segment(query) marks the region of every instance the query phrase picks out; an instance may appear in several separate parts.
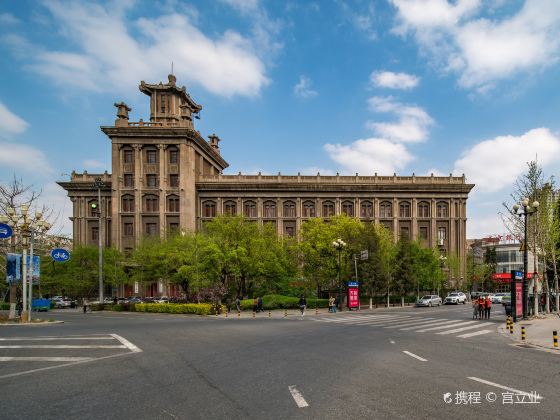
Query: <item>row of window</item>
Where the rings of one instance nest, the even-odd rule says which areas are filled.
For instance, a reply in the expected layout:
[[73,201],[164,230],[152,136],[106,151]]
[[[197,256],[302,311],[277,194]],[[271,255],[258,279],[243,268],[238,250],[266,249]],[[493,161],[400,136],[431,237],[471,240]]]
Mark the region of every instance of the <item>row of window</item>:
[[[155,213],[159,212],[159,197],[155,195],[145,195],[142,199],[142,211],[149,213]],[[135,200],[134,196],[128,194],[122,196],[122,201],[121,212],[136,212]],[[175,195],[169,195],[166,199],[166,212],[180,212],[180,201],[179,196]]]
[[[143,150],[144,162],[148,164],[157,164],[159,161],[159,154],[157,149],[153,148],[147,148]],[[179,153],[178,149],[174,148],[168,148],[166,151],[168,163],[173,164],[177,164],[179,161]],[[131,148],[125,148],[122,155],[124,164],[134,164],[134,150]]]
[[[155,188],[159,187],[159,178],[157,174],[146,174],[145,177],[146,182],[145,186],[149,188]],[[134,188],[134,174],[127,174],[129,173],[123,175],[123,183],[125,188]],[[179,174],[169,174],[169,187],[179,187]]]
[[[275,201],[270,200],[263,203],[262,210],[262,218],[273,218],[278,217],[277,205]],[[217,211],[217,206],[216,201],[209,200],[202,202],[202,217],[216,217]],[[364,218],[370,218],[374,217],[373,202],[367,201],[361,201],[359,208],[359,217]],[[256,202],[251,200],[243,202],[242,213],[245,217],[254,218],[258,215]],[[302,217],[317,217],[315,201],[308,200],[302,203]],[[380,218],[393,218],[393,203],[390,201],[382,201],[379,205]],[[289,200],[282,203],[282,217],[296,217],[296,202]],[[353,201],[348,200],[341,203],[341,213],[351,217],[357,217],[355,206]],[[321,213],[323,217],[330,217],[335,215],[335,202],[328,200],[322,202],[322,211]],[[412,215],[410,202],[404,201],[399,203],[398,214],[399,218],[410,218]],[[430,218],[430,203],[426,201],[420,201],[418,205],[417,217],[422,218]],[[447,202],[438,202],[436,205],[436,217],[441,218],[449,218],[449,207]],[[223,202],[223,214],[237,215],[237,203],[231,200]]]

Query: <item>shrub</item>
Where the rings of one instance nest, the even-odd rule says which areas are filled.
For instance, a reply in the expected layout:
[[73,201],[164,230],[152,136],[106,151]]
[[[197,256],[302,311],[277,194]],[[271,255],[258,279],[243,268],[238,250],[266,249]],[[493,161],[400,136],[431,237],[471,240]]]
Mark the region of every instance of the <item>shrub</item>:
[[9,310],[10,308],[10,303],[9,303],[4,302],[0,303],[0,310]]
[[[135,311],[140,312],[167,313],[182,314],[212,315],[216,313],[216,306],[210,303],[203,303],[199,304],[193,303],[151,303],[149,304],[141,303],[135,305]],[[223,311],[223,306],[219,309]]]
[[[299,297],[294,297],[278,295],[265,295],[263,298],[263,310],[284,309],[295,309],[299,308]],[[317,306],[323,308],[328,306],[328,299],[316,299],[311,297],[306,299],[308,308],[314,308]],[[241,300],[241,310],[253,310],[253,299]]]

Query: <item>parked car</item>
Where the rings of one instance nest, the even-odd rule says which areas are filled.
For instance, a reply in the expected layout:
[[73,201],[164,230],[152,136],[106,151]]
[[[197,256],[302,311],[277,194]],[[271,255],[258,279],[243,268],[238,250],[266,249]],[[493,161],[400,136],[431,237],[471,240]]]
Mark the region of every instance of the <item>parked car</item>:
[[501,304],[504,297],[508,295],[508,293],[495,293],[491,298],[491,302],[494,304]]
[[60,299],[52,300],[54,303],[54,307],[58,309],[71,308],[76,308],[78,303],[74,300],[67,298],[63,298],[65,299]]
[[138,297],[130,297],[128,298],[122,302],[119,300],[118,304],[119,303],[126,303],[130,304],[143,303],[142,299]]
[[155,300],[155,303],[169,303],[169,298],[167,296],[163,296],[158,298]]
[[420,307],[421,306],[425,306],[429,307],[434,306],[440,306],[442,303],[442,298],[436,295],[426,295],[416,301],[416,306]]
[[467,300],[467,296],[462,292],[451,292],[445,299],[444,305],[445,304],[458,304],[460,303],[465,304]]

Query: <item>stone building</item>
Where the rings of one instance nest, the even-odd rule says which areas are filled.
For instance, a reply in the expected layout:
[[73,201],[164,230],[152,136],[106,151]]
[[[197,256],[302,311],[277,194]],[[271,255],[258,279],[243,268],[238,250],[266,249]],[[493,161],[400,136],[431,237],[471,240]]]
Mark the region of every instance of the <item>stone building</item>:
[[150,121],[130,122],[128,115],[130,108],[123,102],[116,104],[117,118],[114,125],[100,127],[111,141],[112,166],[110,174],[72,173],[70,182],[58,182],[67,192],[73,204],[73,237],[76,244],[97,244],[99,233],[99,217],[90,204],[98,202],[98,187],[94,185],[95,178],[100,178],[101,212],[103,243],[125,251],[133,249],[145,234],[164,237],[175,230],[192,231],[200,228],[204,222],[222,214],[241,214],[260,223],[269,222],[275,225],[279,235],[296,235],[305,219],[345,214],[366,221],[383,224],[393,231],[395,240],[401,235],[420,240],[427,246],[440,248],[442,253],[456,253],[464,261],[466,245],[466,207],[468,194],[474,185],[465,183],[465,177],[407,176],[371,176],[273,175],[224,175],[223,170],[229,165],[220,154],[219,136],[212,135],[206,140],[195,129],[193,123],[202,107],[191,98],[184,87],[177,87],[175,76],[169,74],[168,83],[148,84],[142,81],[138,89],[150,97]]

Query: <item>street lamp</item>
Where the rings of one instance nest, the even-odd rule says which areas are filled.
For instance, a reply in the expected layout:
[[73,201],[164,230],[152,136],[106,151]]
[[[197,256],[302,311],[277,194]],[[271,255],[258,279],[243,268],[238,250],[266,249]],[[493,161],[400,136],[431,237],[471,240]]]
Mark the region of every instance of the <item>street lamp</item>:
[[339,294],[339,310],[342,311],[343,305],[342,286],[341,277],[341,253],[343,249],[347,244],[340,238],[332,242],[334,248],[338,251],[338,272]]
[[102,181],[101,177],[96,177],[93,187],[97,189],[98,195],[98,200],[97,204],[93,202],[91,205],[93,213],[97,211],[98,217],[98,263],[99,289],[99,302],[103,303],[104,299],[103,270],[103,236],[102,217],[101,194],[101,190],[105,185]]
[[[49,223],[43,219],[43,215],[40,211],[36,211],[34,215],[30,214],[29,206],[25,204],[19,207],[19,215],[16,208],[11,206],[7,208],[8,216],[3,216],[0,220],[9,224],[13,229],[15,234],[21,233],[22,257],[22,274],[23,304],[22,321],[27,322],[31,322],[32,296],[33,273],[34,269],[33,264],[34,242],[35,237],[47,232],[52,227]],[[29,268],[27,264],[27,254],[29,245]],[[15,294],[14,287],[10,292]]]
[[[524,229],[523,250],[523,264],[524,268],[523,273],[522,294],[523,310],[523,319],[528,319],[528,281],[527,277],[528,265],[527,230],[528,230],[527,218],[528,216],[537,212],[539,205],[539,201],[534,201],[531,206],[530,203],[529,198],[522,198],[521,206],[517,203],[512,206],[512,214],[523,218]],[[523,210],[519,211],[522,206]],[[536,293],[534,298],[537,298]],[[536,286],[534,290],[536,291]]]

